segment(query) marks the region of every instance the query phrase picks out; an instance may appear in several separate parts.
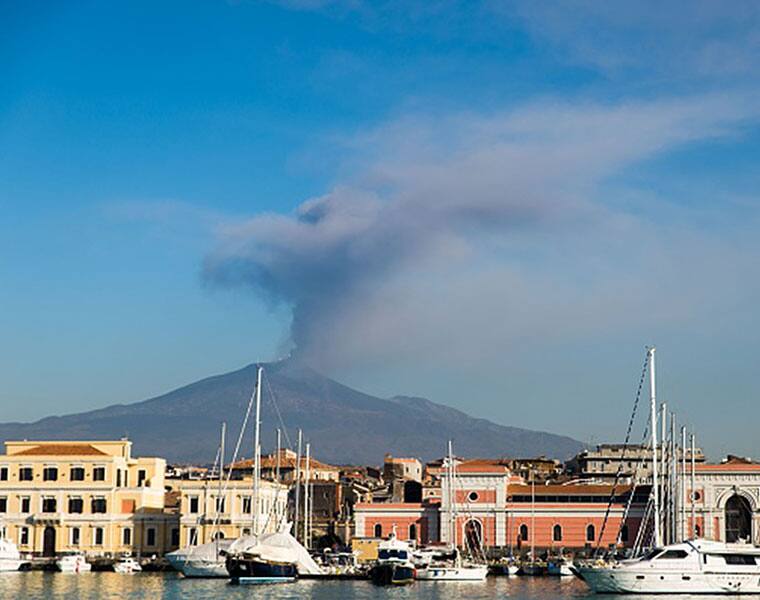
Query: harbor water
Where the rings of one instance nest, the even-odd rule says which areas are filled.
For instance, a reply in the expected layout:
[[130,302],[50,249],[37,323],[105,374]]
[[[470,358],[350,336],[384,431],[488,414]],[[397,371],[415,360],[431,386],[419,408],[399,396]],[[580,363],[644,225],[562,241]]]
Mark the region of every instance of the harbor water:
[[553,600],[561,598],[601,598],[590,593],[584,584],[575,578],[525,577],[489,577],[486,582],[418,582],[402,587],[377,587],[366,581],[317,581],[303,580],[294,583],[262,586],[234,586],[223,580],[200,580],[186,579],[176,574],[146,573],[127,575],[105,572],[79,575],[41,572],[20,572],[0,575],[0,600],[116,600],[159,599],[174,600],[229,599],[294,600],[308,598],[319,600],[386,600],[488,600],[507,597],[513,600]]

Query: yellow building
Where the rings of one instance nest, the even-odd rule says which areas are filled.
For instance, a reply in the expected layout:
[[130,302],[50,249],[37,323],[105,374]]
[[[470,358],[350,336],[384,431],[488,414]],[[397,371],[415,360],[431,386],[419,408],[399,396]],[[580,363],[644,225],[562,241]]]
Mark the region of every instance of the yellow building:
[[165,460],[158,458],[132,458],[130,441],[123,439],[118,441],[6,441],[6,454],[0,456],[0,522],[4,525],[7,537],[17,543],[20,552],[46,556],[78,550],[93,556],[114,556],[126,553],[141,555],[158,555],[177,547],[179,536],[178,516],[164,511],[164,492]]
[[[219,479],[194,480],[168,480],[168,486],[180,493],[180,546],[200,545],[214,540],[216,536],[220,538],[233,539],[251,533],[253,524],[253,480],[250,476],[222,483],[220,494]],[[258,525],[261,532],[274,532],[287,513],[289,486],[266,480],[261,480],[259,487],[259,502]]]

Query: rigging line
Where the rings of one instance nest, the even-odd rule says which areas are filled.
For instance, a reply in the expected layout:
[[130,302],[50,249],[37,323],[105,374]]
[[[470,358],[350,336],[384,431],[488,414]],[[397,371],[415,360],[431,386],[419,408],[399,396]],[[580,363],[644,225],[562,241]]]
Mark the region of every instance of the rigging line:
[[274,390],[270,382],[266,371],[264,371],[264,379],[270,398],[270,402],[273,406],[280,425],[284,434],[287,447],[292,450],[293,444],[289,436],[288,432],[281,414]]
[[595,553],[598,551],[601,545],[606,527],[614,500],[617,487],[622,474],[624,462],[637,412],[647,371],[648,371],[649,357],[648,353],[646,353],[631,416],[628,425],[623,448],[610,495],[610,496],[597,543]]

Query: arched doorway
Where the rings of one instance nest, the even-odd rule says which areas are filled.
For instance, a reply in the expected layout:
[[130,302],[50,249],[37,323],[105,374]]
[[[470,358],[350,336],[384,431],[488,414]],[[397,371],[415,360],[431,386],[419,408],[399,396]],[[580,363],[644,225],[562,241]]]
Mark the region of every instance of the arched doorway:
[[471,518],[465,524],[464,532],[468,550],[474,554],[479,553],[483,545],[482,526],[480,522]]
[[43,556],[50,557],[55,556],[56,552],[56,532],[55,528],[51,526],[47,526],[44,531],[43,538]]
[[752,511],[748,501],[743,497],[735,494],[728,499],[725,508],[725,542],[732,543],[742,540],[752,540]]

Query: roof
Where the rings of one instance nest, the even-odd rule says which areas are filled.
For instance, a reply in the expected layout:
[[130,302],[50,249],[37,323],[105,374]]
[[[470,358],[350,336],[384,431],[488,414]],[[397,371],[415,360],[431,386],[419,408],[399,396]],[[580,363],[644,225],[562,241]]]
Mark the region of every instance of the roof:
[[107,456],[106,453],[96,448],[90,444],[72,443],[55,443],[51,444],[41,444],[16,453],[15,456],[82,456],[86,455],[101,456]]
[[[530,495],[535,489],[535,496],[542,496],[550,495],[555,496],[575,496],[573,495],[583,496],[600,495],[609,496],[613,489],[613,485],[595,485],[591,484],[563,485],[538,485],[520,484],[518,485],[510,485],[508,491],[510,495]],[[628,492],[632,487],[628,485],[619,485],[615,488],[616,496]]]
[[[309,462],[309,469],[313,471],[315,470],[330,471],[340,471],[339,467],[327,464],[310,457]],[[280,469],[295,469],[297,461],[295,457],[285,455],[281,455],[279,461]],[[261,468],[268,468],[272,469],[276,468],[278,462],[275,455],[267,455],[261,457]],[[230,466],[234,469],[244,469],[253,467],[253,459],[246,459],[235,462]],[[300,465],[301,469],[305,471],[307,462],[305,457],[301,457]]]

